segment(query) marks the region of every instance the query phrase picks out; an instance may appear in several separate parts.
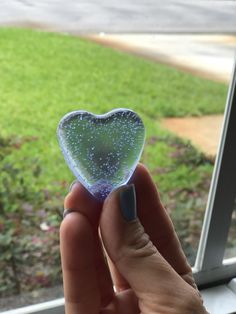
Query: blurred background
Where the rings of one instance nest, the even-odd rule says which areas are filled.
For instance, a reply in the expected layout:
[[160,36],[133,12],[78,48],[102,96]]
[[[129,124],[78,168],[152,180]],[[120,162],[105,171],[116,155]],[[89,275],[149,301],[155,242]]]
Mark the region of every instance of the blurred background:
[[[228,88],[233,67],[236,43],[236,1],[207,0],[203,1],[175,1],[139,0],[134,3],[130,0],[111,1],[103,0],[84,1],[40,0],[2,0],[0,14],[0,234],[0,310],[12,308],[53,299],[63,296],[59,251],[58,232],[63,210],[63,201],[73,177],[64,161],[57,142],[56,133],[57,124],[63,115],[71,111],[81,109],[100,114],[122,106],[135,110],[143,119],[147,132],[146,142],[141,161],[149,168],[159,190],[164,203],[173,220],[189,262],[194,265],[215,159],[219,142]],[[236,215],[234,210],[231,229],[225,256],[231,257],[236,255]]]

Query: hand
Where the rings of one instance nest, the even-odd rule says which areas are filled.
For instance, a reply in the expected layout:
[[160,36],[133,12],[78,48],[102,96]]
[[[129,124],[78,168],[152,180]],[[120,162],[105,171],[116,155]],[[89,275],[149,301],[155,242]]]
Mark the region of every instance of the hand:
[[[124,186],[111,193],[102,205],[98,202],[78,183],[74,184],[71,191],[65,199],[65,208],[70,208],[72,212],[66,215],[61,225],[60,234],[61,252],[64,286],[66,314],[158,314],[207,314],[194,281],[190,267],[183,252],[171,221],[159,198],[156,188],[145,166],[139,165],[132,178],[132,185]],[[136,209],[134,186],[136,191]]]

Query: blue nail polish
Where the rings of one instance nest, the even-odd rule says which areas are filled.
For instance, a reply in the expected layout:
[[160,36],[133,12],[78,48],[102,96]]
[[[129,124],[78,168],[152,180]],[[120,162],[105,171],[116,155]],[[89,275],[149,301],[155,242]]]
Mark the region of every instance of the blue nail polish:
[[137,218],[136,203],[136,201],[135,188],[133,184],[131,185],[129,185],[122,188],[120,192],[120,207],[122,215],[125,220],[129,222]]

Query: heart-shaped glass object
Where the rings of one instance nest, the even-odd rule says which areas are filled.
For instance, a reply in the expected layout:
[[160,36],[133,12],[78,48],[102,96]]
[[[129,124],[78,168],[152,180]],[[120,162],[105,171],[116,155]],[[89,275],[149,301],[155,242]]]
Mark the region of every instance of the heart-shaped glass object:
[[68,165],[76,177],[88,190],[93,195],[100,200],[104,200],[111,191],[120,186],[128,182],[134,171],[140,158],[143,149],[145,137],[145,129],[142,121],[136,113],[127,109],[115,109],[103,115],[95,115],[85,111],[74,111],[64,116],[60,121],[57,132],[61,149]]

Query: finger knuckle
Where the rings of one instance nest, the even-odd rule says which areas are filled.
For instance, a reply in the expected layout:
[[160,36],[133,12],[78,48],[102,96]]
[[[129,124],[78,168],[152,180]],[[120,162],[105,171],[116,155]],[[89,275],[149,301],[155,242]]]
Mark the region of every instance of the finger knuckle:
[[155,247],[150,239],[149,235],[146,233],[143,227],[139,222],[135,221],[131,224],[131,229],[129,233],[126,237],[125,245],[124,246],[120,252],[120,258],[125,257],[129,257],[140,258],[150,256],[156,253],[157,251],[156,247]]

